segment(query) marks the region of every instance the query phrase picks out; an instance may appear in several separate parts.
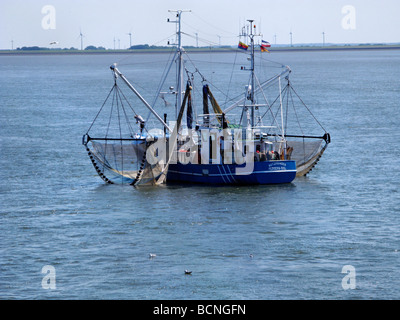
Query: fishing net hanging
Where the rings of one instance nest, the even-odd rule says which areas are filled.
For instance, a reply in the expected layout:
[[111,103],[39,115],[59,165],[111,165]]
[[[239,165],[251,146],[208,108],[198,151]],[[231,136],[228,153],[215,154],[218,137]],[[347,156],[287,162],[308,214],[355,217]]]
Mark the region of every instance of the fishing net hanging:
[[99,176],[106,182],[112,184],[116,183],[136,185],[143,184],[152,184],[156,183],[157,178],[163,170],[164,163],[159,163],[155,165],[150,165],[146,158],[146,152],[150,145],[154,142],[154,138],[150,135],[146,135],[146,139],[142,134],[146,130],[144,124],[143,120],[134,110],[118,86],[116,82],[115,83],[87,132],[83,138],[83,143],[94,167]]

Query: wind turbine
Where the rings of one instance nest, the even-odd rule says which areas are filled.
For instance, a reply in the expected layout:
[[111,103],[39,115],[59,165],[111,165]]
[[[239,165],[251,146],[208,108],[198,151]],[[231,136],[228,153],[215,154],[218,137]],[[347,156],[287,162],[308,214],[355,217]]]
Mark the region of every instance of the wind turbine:
[[325,45],[325,32],[322,32],[323,40],[323,48]]
[[81,40],[81,50],[83,50],[83,40],[84,34],[83,36],[82,32],[80,28],[80,35],[79,36]]
[[130,32],[126,35],[129,35],[130,39],[130,44],[129,48],[133,47],[132,46],[132,33]]

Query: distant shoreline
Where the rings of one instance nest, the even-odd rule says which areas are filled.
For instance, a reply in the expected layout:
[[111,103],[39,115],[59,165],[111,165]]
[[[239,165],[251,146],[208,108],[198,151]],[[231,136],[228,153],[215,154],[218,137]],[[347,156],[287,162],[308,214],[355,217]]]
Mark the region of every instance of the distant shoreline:
[[[0,55],[11,55],[15,56],[22,55],[83,55],[106,54],[142,54],[169,53],[174,49],[156,48],[151,49],[115,50],[66,50],[60,49],[24,50],[0,50]],[[301,45],[289,47],[272,47],[268,50],[271,52],[290,52],[313,51],[340,51],[353,50],[351,51],[360,50],[400,50],[400,44],[392,45],[378,44],[380,45],[368,44],[365,45],[362,44],[358,45],[328,45],[324,46],[306,45]],[[185,48],[186,52],[195,53],[219,53],[234,52],[238,50],[236,47],[210,48],[190,48]]]

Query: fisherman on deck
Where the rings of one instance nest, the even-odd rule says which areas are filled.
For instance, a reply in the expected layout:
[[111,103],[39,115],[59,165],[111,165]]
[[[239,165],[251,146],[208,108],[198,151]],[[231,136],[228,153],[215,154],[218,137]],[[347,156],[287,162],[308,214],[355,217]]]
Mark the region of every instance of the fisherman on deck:
[[136,123],[139,123],[140,125],[140,133],[142,133],[145,126],[145,120],[139,115],[135,115]]

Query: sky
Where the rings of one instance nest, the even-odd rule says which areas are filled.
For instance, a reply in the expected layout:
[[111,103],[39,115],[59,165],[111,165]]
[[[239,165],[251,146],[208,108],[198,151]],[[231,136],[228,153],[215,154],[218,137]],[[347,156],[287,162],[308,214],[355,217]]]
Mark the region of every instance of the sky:
[[131,33],[132,44],[166,45],[169,39],[172,43],[175,39],[176,23],[167,23],[167,19],[174,20],[176,15],[167,10],[192,10],[182,14],[182,31],[188,34],[183,40],[185,45],[197,45],[196,38],[197,33],[199,46],[214,45],[236,45],[238,41],[238,34],[246,19],[253,19],[262,38],[273,44],[289,44],[291,32],[293,44],[310,43],[322,43],[324,32],[326,43],[400,43],[400,0],[394,0],[200,0],[49,0],[0,0],[0,49],[8,49],[26,46],[32,46],[70,48],[81,48],[80,31],[83,35],[83,47],[91,45],[109,48],[124,49],[129,47]]

